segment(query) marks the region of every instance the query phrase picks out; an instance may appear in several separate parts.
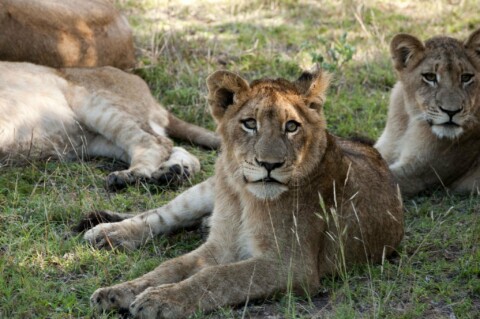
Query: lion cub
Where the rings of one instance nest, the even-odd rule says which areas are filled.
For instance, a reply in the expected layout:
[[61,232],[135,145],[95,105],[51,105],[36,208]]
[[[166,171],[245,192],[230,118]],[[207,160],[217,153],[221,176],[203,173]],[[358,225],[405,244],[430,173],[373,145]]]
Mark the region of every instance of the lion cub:
[[62,158],[82,158],[90,156],[104,156],[118,159],[130,164],[129,169],[111,173],[106,181],[109,188],[120,188],[139,179],[144,179],[158,183],[180,182],[200,170],[200,164],[197,158],[182,148],[173,146],[169,136],[190,140],[197,144],[216,149],[220,141],[214,133],[194,125],[186,123],[175,117],[160,105],[153,98],[146,83],[139,77],[111,67],[91,68],[75,68],[55,69],[28,63],[0,62],[0,136],[0,164],[17,161],[24,158],[54,156]]
[[336,273],[346,265],[370,261],[377,262],[392,252],[402,239],[403,233],[402,203],[388,168],[377,151],[370,146],[338,138],[327,132],[322,109],[329,76],[318,69],[310,73],[305,73],[295,82],[265,79],[249,83],[238,75],[220,70],[208,77],[209,99],[212,113],[217,122],[223,149],[216,163],[215,182],[215,206],[211,221],[211,230],[207,241],[199,248],[185,255],[165,262],[151,272],[137,279],[110,287],[98,289],[91,297],[91,305],[100,311],[113,309],[130,311],[136,318],[181,318],[193,313],[197,309],[208,311],[227,305],[238,304],[254,298],[263,298],[292,289],[299,293],[315,293],[319,287],[319,279],[323,276]]
[[386,160],[392,172],[400,185],[403,195],[414,195],[424,190],[440,187],[446,187],[455,192],[479,192],[480,180],[480,28],[464,42],[445,36],[431,38],[424,43],[415,37],[407,34],[399,34],[392,39],[390,47],[394,65],[399,79],[392,92],[387,122],[385,129],[375,146]]

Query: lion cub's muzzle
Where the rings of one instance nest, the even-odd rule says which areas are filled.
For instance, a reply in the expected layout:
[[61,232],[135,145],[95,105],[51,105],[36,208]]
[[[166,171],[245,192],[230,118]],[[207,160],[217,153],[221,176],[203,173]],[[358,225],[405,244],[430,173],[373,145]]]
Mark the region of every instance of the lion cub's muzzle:
[[265,161],[261,161],[256,158],[255,157],[253,162],[246,160],[243,166],[242,165],[246,182],[251,183],[274,183],[285,184],[289,181],[291,171],[285,167],[285,161],[269,162]]
[[267,172],[267,176],[261,179],[262,180],[255,181],[253,182],[258,182],[271,183],[269,182],[276,183],[280,183],[281,185],[281,182],[274,178],[271,173],[275,170],[275,169],[280,168],[285,164],[285,161],[279,162],[272,162],[274,163],[263,161],[259,161],[256,157],[255,159],[255,163],[259,166],[264,167]]
[[451,139],[456,138],[463,133],[463,120],[462,116],[463,106],[457,107],[448,107],[437,105],[438,110],[435,115],[431,116],[428,122],[432,128],[433,133],[442,138],[447,138]]
[[247,184],[247,188],[251,193],[260,198],[269,198],[271,199],[276,197],[288,189],[287,185],[291,177],[292,170],[287,167],[285,161],[261,161],[254,157],[254,161],[250,161],[246,160],[242,166],[244,179]]
[[440,124],[449,126],[450,125],[457,126],[461,126],[459,123],[459,118],[461,114],[460,114],[463,109],[463,107],[450,107],[450,108],[439,105],[438,108],[442,116],[444,122]]

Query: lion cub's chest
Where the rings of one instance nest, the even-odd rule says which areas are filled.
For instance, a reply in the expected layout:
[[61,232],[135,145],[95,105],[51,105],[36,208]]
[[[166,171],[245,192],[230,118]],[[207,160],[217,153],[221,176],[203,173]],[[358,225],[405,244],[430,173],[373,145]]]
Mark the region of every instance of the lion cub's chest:
[[274,201],[267,204],[265,202],[254,200],[256,201],[242,201],[242,208],[236,241],[237,239],[238,254],[240,259],[247,259],[255,256],[264,255],[273,250],[275,239],[280,240],[284,233],[283,228],[278,222],[280,213],[276,204]]
[[242,229],[239,233],[239,235],[237,239],[238,251],[238,256],[240,260],[243,260],[248,259],[256,255],[258,255],[258,250],[256,246],[255,240],[251,233],[244,227],[242,227]]

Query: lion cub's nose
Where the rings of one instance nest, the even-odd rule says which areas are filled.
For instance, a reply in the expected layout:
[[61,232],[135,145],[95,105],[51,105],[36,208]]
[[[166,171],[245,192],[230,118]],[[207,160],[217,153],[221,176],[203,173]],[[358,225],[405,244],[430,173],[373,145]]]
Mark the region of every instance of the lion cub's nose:
[[261,166],[265,168],[268,172],[270,172],[275,169],[281,167],[286,162],[275,162],[271,163],[271,162],[260,161],[255,158],[256,163]]
[[450,120],[453,119],[453,116],[458,113],[462,111],[463,108],[460,108],[452,110],[444,108],[441,106],[439,106],[440,110],[445,113],[450,117]]

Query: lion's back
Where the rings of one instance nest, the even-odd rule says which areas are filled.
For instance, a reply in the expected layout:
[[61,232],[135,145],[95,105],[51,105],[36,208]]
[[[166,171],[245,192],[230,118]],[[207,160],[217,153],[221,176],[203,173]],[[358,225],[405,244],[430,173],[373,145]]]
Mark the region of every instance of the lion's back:
[[369,140],[361,138],[346,139],[337,137],[337,142],[340,148],[348,159],[351,160],[353,166],[358,174],[363,178],[372,177],[371,180],[377,182],[383,182],[388,181],[388,185],[391,187],[395,187],[393,176],[390,171],[387,164],[378,151],[373,146],[373,142]]
[[22,61],[57,67],[66,66],[70,67],[110,65],[124,69],[134,67],[135,61],[132,33],[127,21],[116,9],[113,4],[105,0],[90,0],[74,1],[52,0],[48,1],[14,0],[2,0],[0,4],[0,54],[0,60],[7,61]]
[[[390,254],[392,247],[397,247],[403,236],[403,208],[402,199],[396,182],[385,161],[377,150],[372,146],[370,141],[353,140],[337,138],[337,143],[351,166],[348,179],[354,193],[352,202],[360,221],[369,221],[367,224],[360,222],[362,230],[361,236],[364,236],[363,240],[368,242],[370,258],[379,262],[383,252]],[[355,250],[354,259],[364,257],[356,254],[362,250]],[[352,243],[352,251],[356,243]]]
[[0,62],[0,159],[7,154],[19,153],[23,152],[34,155],[33,148],[44,151],[45,155],[49,154],[52,149],[64,150],[64,145],[69,145],[69,135],[74,139],[78,134],[78,127],[75,123],[75,116],[68,103],[65,93],[70,85],[54,69],[29,63]]

